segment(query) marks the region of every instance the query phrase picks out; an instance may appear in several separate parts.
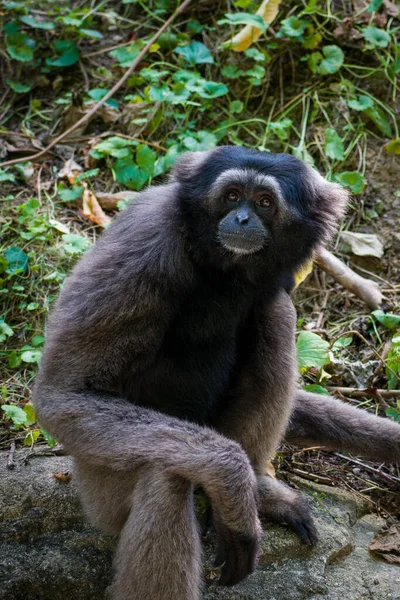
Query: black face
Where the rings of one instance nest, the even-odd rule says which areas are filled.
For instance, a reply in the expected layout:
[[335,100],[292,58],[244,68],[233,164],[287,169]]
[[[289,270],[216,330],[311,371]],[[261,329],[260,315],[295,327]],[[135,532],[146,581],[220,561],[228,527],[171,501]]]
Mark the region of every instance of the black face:
[[282,154],[275,154],[231,146],[223,146],[209,152],[188,154],[180,159],[174,171],[174,181],[180,183],[178,191],[183,218],[191,249],[200,262],[218,268],[239,264],[274,276],[278,273],[292,273],[308,259],[316,246],[331,236],[342,213],[347,199],[347,194],[340,186],[328,182],[315,171],[293,156]]
[[237,254],[251,254],[261,250],[268,240],[269,236],[268,228],[263,222],[267,224],[272,219],[276,206],[276,200],[271,190],[266,189],[261,186],[257,189],[246,189],[246,185],[228,185],[224,191],[222,200],[228,212],[220,221],[218,227],[218,238],[222,246],[227,250]]

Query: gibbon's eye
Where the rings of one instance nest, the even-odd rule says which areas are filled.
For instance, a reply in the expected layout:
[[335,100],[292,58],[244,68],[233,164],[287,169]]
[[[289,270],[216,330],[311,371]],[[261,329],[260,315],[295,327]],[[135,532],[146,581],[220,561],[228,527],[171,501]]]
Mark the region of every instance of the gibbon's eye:
[[239,200],[239,195],[237,191],[233,190],[229,190],[225,195],[225,200],[226,200],[230,202],[238,202]]
[[265,195],[261,197],[256,201],[256,206],[258,206],[262,208],[270,208],[272,205],[272,201],[273,203],[271,196],[267,195]]

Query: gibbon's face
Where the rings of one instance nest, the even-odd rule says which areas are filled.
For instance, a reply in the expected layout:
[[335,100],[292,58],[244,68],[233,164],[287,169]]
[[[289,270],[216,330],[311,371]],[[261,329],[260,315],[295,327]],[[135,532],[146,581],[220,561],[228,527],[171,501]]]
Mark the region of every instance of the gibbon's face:
[[315,246],[329,239],[335,230],[338,219],[342,216],[348,197],[347,192],[337,184],[329,183],[313,169],[291,155],[267,153],[235,146],[221,146],[212,151],[192,153],[183,156],[173,170],[172,181],[180,183],[179,195],[185,220],[189,227],[191,244],[200,251],[206,252],[216,261],[250,261],[259,258],[272,269],[281,268],[291,270],[308,259]]

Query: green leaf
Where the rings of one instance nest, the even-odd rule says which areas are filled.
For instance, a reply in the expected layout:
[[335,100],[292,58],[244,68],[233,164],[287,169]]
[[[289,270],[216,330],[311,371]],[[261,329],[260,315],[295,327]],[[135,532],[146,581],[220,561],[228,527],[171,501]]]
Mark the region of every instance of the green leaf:
[[40,431],[47,443],[50,448],[53,448],[57,443],[55,439],[41,427],[40,426]]
[[99,39],[103,39],[104,36],[103,35],[100,31],[91,29],[80,28],[79,31],[81,34],[92,38]]
[[321,394],[325,395],[329,395],[329,391],[324,387],[320,385],[316,384],[309,384],[304,387],[304,390],[308,392]]
[[36,441],[38,438],[40,434],[40,430],[38,429],[36,430],[29,430],[26,434],[24,441],[24,445],[28,446],[32,446]]
[[365,185],[365,181],[363,175],[355,171],[347,171],[339,174],[335,175],[334,179],[339,183],[344,186],[349,188],[354,194],[360,194],[364,189]]
[[367,11],[369,13],[371,13],[378,10],[382,4],[383,2],[383,0],[371,0],[368,6]]
[[256,61],[261,62],[265,62],[266,60],[266,55],[262,52],[255,48],[249,48],[244,51],[244,54],[248,57],[253,59]]
[[321,338],[320,336],[308,331],[301,331],[297,340],[297,351],[299,368],[317,367],[321,368],[331,362],[329,351],[329,343]]
[[43,344],[45,339],[42,335],[37,335],[32,338],[32,346],[37,347],[35,346],[39,346]]
[[46,65],[54,67],[67,67],[72,65],[79,61],[79,52],[74,42],[66,40],[55,40],[55,47],[56,51],[59,55],[58,58],[54,60],[50,59],[46,59]]
[[21,22],[34,28],[46,30],[50,30],[55,29],[56,26],[55,23],[47,21],[42,21],[36,20],[33,16],[29,15],[23,15],[25,16],[20,16],[19,19]]
[[351,345],[354,339],[350,336],[341,336],[336,340],[332,346],[332,351],[339,351],[344,348]]
[[7,181],[15,182],[15,177],[12,173],[8,171],[8,169],[2,170],[4,169],[0,169],[0,182]]
[[136,153],[136,163],[147,176],[150,177],[152,176],[154,171],[154,166],[157,158],[157,154],[148,146],[143,144],[138,146]]
[[344,160],[344,147],[343,140],[335,130],[328,128],[325,131],[325,146],[324,148],[326,156],[332,159],[337,160]]
[[261,15],[258,15],[245,12],[238,12],[236,13],[229,13],[225,14],[225,18],[218,20],[216,23],[220,25],[225,24],[236,25],[240,24],[249,25],[256,28],[260,30],[264,33],[266,33],[266,24]]
[[214,63],[214,59],[209,49],[202,42],[195,41],[185,46],[179,46],[175,48],[174,52],[182,56],[187,61],[192,64],[210,64]]
[[19,61],[28,62],[32,60],[34,55],[33,50],[35,46],[36,42],[25,34],[18,32],[11,34],[6,37],[7,51],[11,57]]
[[244,71],[240,69],[235,65],[226,65],[222,68],[221,72],[223,76],[229,79],[236,79],[243,75],[244,75]]
[[23,362],[30,363],[39,363],[42,354],[41,350],[37,349],[30,349],[32,350],[27,350],[21,353],[21,358]]
[[[108,138],[97,144],[93,149],[105,156],[112,156],[118,158],[122,158],[130,156],[131,153],[130,146],[136,146],[139,144],[135,141],[125,139],[117,136],[113,136]],[[121,150],[123,151],[121,154]]]
[[384,111],[381,108],[374,105],[374,106],[370,108],[365,110],[365,114],[371,119],[379,130],[388,138],[392,137],[392,129]]
[[145,44],[142,40],[138,40],[130,45],[115,49],[109,52],[110,56],[117,60],[121,66],[125,67],[129,67],[134,61]]
[[0,317],[0,341],[1,343],[5,342],[7,337],[11,337],[14,333],[13,329],[8,325],[2,317]]
[[31,90],[32,89],[32,85],[24,84],[17,82],[12,81],[12,80],[8,78],[7,77],[6,82],[11,88],[14,92],[19,93],[25,93]]
[[205,81],[200,87],[199,85],[198,93],[201,97],[206,98],[215,98],[223,96],[227,94],[229,90],[225,84],[211,81]]
[[398,139],[392,140],[387,144],[385,145],[385,149],[388,154],[391,154],[400,155],[400,138],[396,138]]
[[17,428],[21,428],[23,426],[27,423],[27,416],[23,409],[19,407],[14,404],[8,405],[2,405],[1,408],[4,412],[7,419],[12,421],[13,425]]
[[376,310],[371,313],[377,321],[383,325],[386,329],[394,330],[400,327],[400,315],[393,314],[387,313],[381,310]]
[[29,403],[24,406],[23,410],[25,413],[27,417],[26,425],[33,425],[36,421],[36,416],[34,406]]
[[340,70],[343,64],[344,60],[344,53],[338,46],[334,45],[326,46],[322,49],[323,58],[317,67],[317,72],[321,75],[327,75],[335,73]]
[[353,109],[359,111],[364,111],[370,108],[374,105],[374,101],[368,96],[364,95],[360,95],[357,99],[349,100],[348,102],[348,106]]
[[242,112],[244,108],[244,104],[242,101],[238,100],[235,100],[230,102],[229,109],[231,113],[240,113]]
[[280,121],[274,122],[269,122],[269,128],[276,134],[279,139],[284,140],[288,139],[290,133],[290,129],[292,124],[292,119],[285,118]]
[[64,250],[69,254],[80,254],[84,252],[90,245],[90,243],[88,239],[78,234],[63,234],[62,238],[64,242]]
[[304,32],[311,24],[307,21],[293,16],[286,19],[282,20],[281,34],[295,40],[302,40]]
[[386,416],[393,418],[396,422],[400,423],[400,407],[399,405],[397,409],[392,407],[387,408],[386,411]]
[[61,187],[64,185],[59,183],[57,190],[59,196],[62,201],[67,202],[71,202],[81,197],[84,191],[84,187],[79,185],[74,184],[69,188]]
[[183,144],[187,150],[194,151],[200,151],[214,149],[217,143],[217,139],[215,135],[210,132],[206,131],[198,131],[197,134],[197,138],[190,136],[186,136],[183,140]]
[[[98,101],[99,101],[107,94],[109,90],[108,89],[100,88],[93,88],[87,92],[90,97],[97,102]],[[117,101],[111,98],[111,99],[107,100],[106,103],[114,108],[118,109],[119,106]]]
[[26,253],[22,249],[18,247],[10,247],[5,251],[5,256],[8,262],[8,267],[6,271],[9,274],[18,274],[23,273],[26,271],[28,264],[28,257]]
[[391,36],[384,30],[373,26],[369,26],[362,29],[362,32],[364,39],[375,47],[384,48],[388,46],[391,41]]
[[130,189],[138,191],[145,185],[149,178],[133,161],[130,157],[118,159],[113,166],[113,171],[118,182]]

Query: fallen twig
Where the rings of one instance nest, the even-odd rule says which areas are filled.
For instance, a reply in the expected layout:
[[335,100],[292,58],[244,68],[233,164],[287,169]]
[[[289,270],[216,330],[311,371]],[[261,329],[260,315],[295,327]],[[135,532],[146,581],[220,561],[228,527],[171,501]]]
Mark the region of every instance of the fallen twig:
[[400,397],[400,390],[387,390],[377,389],[372,387],[363,389],[357,388],[334,386],[328,386],[328,390],[331,392],[338,393],[355,397],[361,397],[368,396],[380,399],[379,396],[385,398]]
[[[95,104],[91,110],[87,112],[84,116],[56,138],[45,148],[29,158],[30,161],[35,160],[41,157],[62,140],[85,123],[90,120],[100,107],[104,105],[128,79],[140,63],[151,47],[162,33],[166,30],[179,14],[185,10],[192,0],[185,0],[156,32],[140,52],[130,67],[119,80],[107,93],[100,101]],[[10,166],[28,160],[24,157],[0,163],[0,167]]]
[[346,265],[338,258],[326,249],[321,247],[315,257],[316,264],[324,271],[333,277],[344,287],[360,298],[371,310],[379,308],[383,299],[382,293],[377,283],[371,280],[363,278]]
[[352,463],[359,465],[367,470],[379,475],[380,476],[385,479],[392,482],[400,482],[400,478],[397,477],[384,472],[381,470],[371,466],[357,459],[351,458],[345,455],[338,453],[334,453],[335,455]]
[[14,456],[16,448],[16,444],[15,441],[12,441],[8,457],[7,458],[7,468],[8,470],[12,470],[15,468],[15,464],[16,464],[14,460]]

